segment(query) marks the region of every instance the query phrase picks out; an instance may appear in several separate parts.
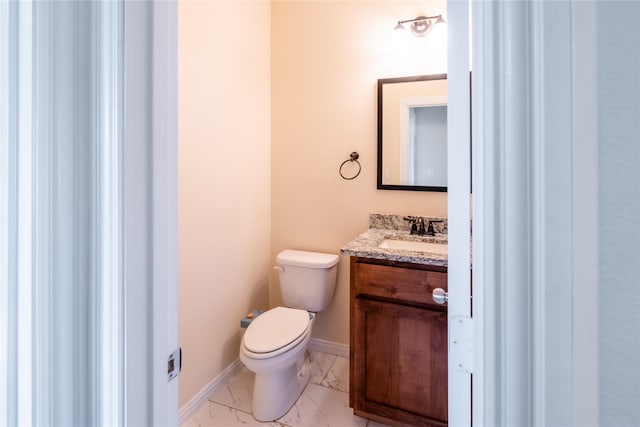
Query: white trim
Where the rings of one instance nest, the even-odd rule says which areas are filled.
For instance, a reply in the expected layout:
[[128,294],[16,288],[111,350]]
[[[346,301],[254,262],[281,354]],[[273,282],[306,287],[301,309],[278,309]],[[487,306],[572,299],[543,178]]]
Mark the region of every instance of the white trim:
[[179,410],[178,417],[179,426],[184,423],[197,414],[198,411],[220,390],[238,373],[240,372],[244,365],[242,363],[239,358],[238,358],[203,388]]
[[148,60],[150,23],[147,17],[150,4],[146,2],[124,2],[124,92],[125,102],[124,139],[124,178],[125,260],[125,297],[126,359],[125,363],[126,381],[126,412],[128,425],[154,425],[148,411],[152,406],[149,364],[152,360],[150,345],[151,337],[149,307],[151,298],[149,218],[150,214],[149,200],[149,152],[151,144],[148,132],[150,121],[147,100],[150,96],[147,81],[151,68]]
[[177,1],[160,2],[124,2],[125,28],[124,40],[125,58],[124,84],[125,88],[125,138],[124,155],[125,196],[126,298],[126,332],[127,338],[126,361],[127,422],[131,425],[171,426],[178,422],[178,380],[168,381],[167,368],[168,357],[177,347],[177,214],[176,210],[177,166]]
[[414,185],[414,149],[415,129],[410,125],[415,116],[415,112],[411,110],[411,105],[401,98],[399,109],[399,159],[400,169],[399,174],[400,182],[404,185]]
[[[43,7],[41,3],[35,5],[37,9],[34,36],[36,49],[33,53],[35,63],[34,92],[34,139],[37,143],[36,170],[36,221],[35,230],[37,269],[35,278],[36,288],[34,296],[35,309],[37,314],[34,327],[38,333],[35,348],[35,364],[34,369],[38,376],[36,381],[38,385],[34,391],[34,415],[36,423],[47,424],[54,423],[53,415],[55,407],[59,407],[60,400],[53,402],[51,398],[56,382],[56,374],[59,370],[52,356],[60,339],[60,329],[55,323],[56,307],[60,307],[59,299],[54,303],[54,298],[61,287],[56,284],[57,279],[53,273],[56,265],[55,254],[59,251],[53,251],[57,227],[52,224],[55,212],[61,204],[53,195],[53,188],[57,185],[54,158],[53,154],[60,145],[54,136],[52,121],[56,105],[60,105],[63,101],[53,95],[55,87],[52,83],[54,76],[52,64],[62,48],[54,45],[53,26],[52,7]],[[61,232],[59,236],[67,235]]]
[[407,108],[414,107],[444,106],[448,106],[448,95],[446,96],[435,96],[413,97],[409,97],[401,99],[401,105]]
[[473,139],[474,171],[474,222],[473,249],[474,317],[481,316],[477,323],[485,332],[477,344],[479,351],[480,381],[474,381],[474,396],[483,399],[481,408],[474,411],[474,425],[530,425],[532,406],[531,386],[532,366],[530,295],[532,279],[530,254],[532,230],[532,218],[529,151],[531,146],[530,99],[530,55],[528,9],[530,4],[522,2],[475,2],[473,29],[478,29],[478,51],[474,51],[474,93],[473,124],[478,130]]
[[448,221],[449,225],[448,246],[448,320],[449,327],[448,378],[448,425],[458,427],[471,427],[471,376],[464,367],[455,362],[469,357],[461,354],[466,346],[453,345],[452,336],[453,322],[469,318],[471,314],[471,284],[470,267],[471,257],[470,250],[471,228],[470,183],[471,178],[470,155],[470,106],[469,57],[470,53],[469,38],[469,2],[451,1],[447,3],[448,19],[448,30],[453,36],[449,37],[448,53],[447,90],[447,153]]
[[17,194],[18,205],[17,214],[18,231],[17,236],[17,290],[17,323],[15,327],[17,334],[17,396],[18,410],[17,417],[18,425],[32,425],[33,376],[33,314],[32,310],[33,304],[33,204],[34,200],[33,187],[33,161],[34,151],[32,133],[33,118],[32,113],[32,96],[33,80],[32,71],[33,29],[32,24],[33,14],[32,3],[28,1],[19,3],[19,67],[18,138],[16,142],[18,153],[17,164],[13,165],[18,171]]
[[493,254],[497,243],[492,228],[495,221],[490,212],[491,200],[488,196],[493,194],[495,184],[492,180],[493,176],[487,173],[496,167],[494,158],[482,142],[494,135],[493,122],[487,108],[491,105],[488,96],[494,92],[494,80],[489,78],[495,73],[493,62],[484,58],[492,54],[493,43],[485,28],[494,25],[495,17],[484,2],[474,2],[472,10],[472,118],[472,168],[473,191],[472,198],[473,220],[473,232],[472,245],[473,261],[472,278],[474,285],[472,301],[475,333],[474,337],[475,357],[472,392],[473,418],[473,426],[490,427],[497,425],[496,403],[497,383],[495,364],[492,359],[497,338],[492,325],[496,323],[497,307],[490,309],[488,301],[495,301],[495,270],[487,254]]
[[123,205],[124,201],[123,180],[123,119],[122,74],[124,53],[120,43],[120,37],[123,31],[122,4],[118,2],[102,2],[97,4],[97,38],[96,67],[98,74],[96,90],[100,101],[98,105],[96,129],[98,148],[98,192],[97,198],[98,228],[97,256],[99,268],[97,283],[100,297],[96,304],[99,308],[97,334],[100,340],[97,344],[99,389],[97,417],[100,425],[125,425],[125,393],[124,389],[125,371],[124,357],[125,347],[124,320],[124,242]]
[[328,341],[316,338],[311,338],[308,345],[308,350],[315,351],[347,358],[350,356],[349,351],[349,345]]
[[[547,231],[542,227],[534,227],[531,231],[532,260],[531,291],[532,319],[539,319],[539,322],[531,322],[531,339],[532,347],[531,356],[531,389],[531,419],[535,419],[535,424],[545,424],[546,415],[545,394],[545,387],[547,371],[544,362],[546,347],[544,338],[547,322],[552,324],[555,319],[544,319],[547,308],[544,304],[546,293],[544,272],[548,262],[545,256],[545,247],[547,243]],[[533,123],[531,125],[531,178],[539,184],[531,187],[531,216],[534,223],[544,218],[544,212],[548,209],[545,191],[545,169],[548,168],[544,161],[547,150],[545,143],[544,125],[547,108],[554,109],[560,120],[569,120],[565,115],[564,105],[546,105],[545,90],[545,62],[536,60],[531,66],[529,71],[533,77],[531,84],[531,114]],[[545,48],[544,41],[544,32],[539,29],[545,26],[544,5],[540,3],[531,5],[531,56],[540,59]],[[556,207],[558,211],[566,212],[563,200]],[[566,11],[558,10],[558,21]],[[560,360],[558,366],[563,370],[567,368]],[[560,8],[565,8],[566,3],[559,3]],[[549,313],[551,318],[554,313]],[[560,246],[560,250],[566,249]]]
[[599,317],[600,256],[599,252],[600,242],[595,242],[591,234],[583,230],[599,230],[599,175],[598,104],[594,102],[598,95],[598,54],[594,46],[598,46],[598,19],[596,2],[572,2],[572,64],[572,116],[573,147],[572,160],[575,166],[573,172],[573,209],[572,214],[573,238],[572,243],[574,250],[572,272],[574,279],[573,298],[573,326],[571,366],[573,370],[572,424],[588,427],[600,425],[600,387],[599,346],[601,341],[592,338],[600,335]]
[[153,318],[154,400],[154,418],[156,425],[174,425],[178,418],[178,381],[174,379],[167,384],[167,358],[178,346],[177,213],[177,37],[177,2],[173,1],[153,2],[153,42],[152,119],[152,153],[153,158],[152,179],[153,204],[152,208],[153,240],[153,283],[154,287],[152,313]]
[[448,96],[426,96],[422,97],[409,97],[400,99],[399,114],[399,152],[400,174],[400,182],[404,185],[415,185],[415,164],[414,160],[415,142],[415,127],[410,125],[415,119],[415,112],[414,108],[421,107],[447,106],[448,100]]
[[593,50],[597,33],[595,4],[576,0],[568,2],[474,2],[473,130],[474,210],[473,254],[474,314],[476,321],[477,370],[474,379],[474,426],[517,425],[598,425],[597,315],[598,263],[596,235],[598,221],[597,188],[597,79],[596,54]]
[[9,193],[9,144],[10,102],[9,95],[10,91],[9,70],[11,59],[9,52],[10,17],[9,12],[10,2],[0,2],[0,151],[0,415],[0,424],[9,425],[8,414],[8,386],[9,360],[8,356],[9,348],[9,272],[9,234],[10,230],[9,221],[10,198]]
[[[8,199],[2,198],[2,252],[2,269],[8,273],[0,306],[9,302],[6,326],[9,346],[8,355],[3,357],[0,369],[11,373],[8,382],[2,377],[1,424],[16,425],[85,424],[124,425],[123,318],[122,244],[121,95],[121,2],[101,3],[75,3],[69,9],[57,9],[53,4],[25,1],[2,4],[2,19],[11,35],[3,31],[3,67],[11,71],[3,74],[2,86],[9,86],[11,91],[2,91],[2,122],[9,121],[1,142],[2,162],[8,171],[0,177]],[[89,68],[96,71],[93,81],[84,70]],[[98,101],[93,109],[89,104],[92,99]]]

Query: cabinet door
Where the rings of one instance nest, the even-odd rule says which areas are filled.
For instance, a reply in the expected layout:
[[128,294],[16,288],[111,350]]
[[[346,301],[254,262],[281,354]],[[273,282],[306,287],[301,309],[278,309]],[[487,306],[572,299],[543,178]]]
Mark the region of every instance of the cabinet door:
[[353,325],[354,329],[353,380],[354,411],[374,414],[411,425],[434,426],[447,425],[447,311],[405,305],[374,299],[365,295],[360,295],[355,298]]

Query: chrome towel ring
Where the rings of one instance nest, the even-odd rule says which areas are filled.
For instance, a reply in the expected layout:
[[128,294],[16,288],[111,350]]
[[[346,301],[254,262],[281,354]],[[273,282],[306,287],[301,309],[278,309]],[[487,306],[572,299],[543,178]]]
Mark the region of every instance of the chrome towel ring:
[[[358,163],[359,155],[357,152],[353,152],[350,154],[350,158],[346,160],[340,165],[339,170],[340,175],[343,179],[348,180],[352,180],[354,179],[360,174],[361,170],[361,166],[359,162]],[[343,173],[343,167],[348,163],[352,163],[350,162],[354,162],[356,163],[358,167],[357,171],[353,176],[349,177],[345,176]]]

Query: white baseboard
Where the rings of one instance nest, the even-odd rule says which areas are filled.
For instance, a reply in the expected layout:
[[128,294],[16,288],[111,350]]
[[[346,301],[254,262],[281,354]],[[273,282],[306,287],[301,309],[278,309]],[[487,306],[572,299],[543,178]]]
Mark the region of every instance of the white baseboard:
[[178,417],[179,425],[180,425],[187,421],[197,413],[206,403],[213,396],[231,379],[242,369],[243,365],[239,359],[237,359],[209,383],[179,410]]
[[316,351],[348,358],[349,356],[349,346],[344,344],[337,343],[315,338],[311,338],[308,347],[309,350]]
[[[242,369],[243,365],[239,359],[237,359],[209,383],[179,410],[178,416],[180,425],[187,421],[197,413],[206,403],[213,396],[232,378]],[[347,345],[314,338],[311,338],[308,345],[309,350],[335,355],[348,358],[349,356],[349,346]]]

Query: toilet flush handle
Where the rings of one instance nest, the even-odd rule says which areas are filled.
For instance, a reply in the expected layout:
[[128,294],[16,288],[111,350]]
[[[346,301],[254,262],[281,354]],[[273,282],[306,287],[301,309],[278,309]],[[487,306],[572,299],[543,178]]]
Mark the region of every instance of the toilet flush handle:
[[284,272],[284,268],[281,266],[274,266],[273,269],[279,272]]

